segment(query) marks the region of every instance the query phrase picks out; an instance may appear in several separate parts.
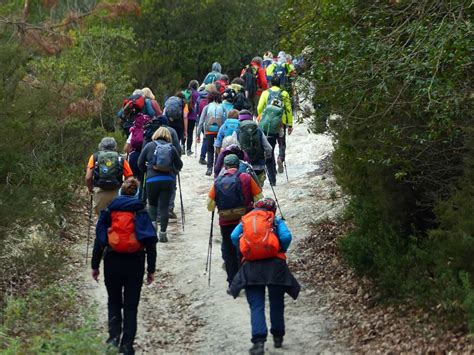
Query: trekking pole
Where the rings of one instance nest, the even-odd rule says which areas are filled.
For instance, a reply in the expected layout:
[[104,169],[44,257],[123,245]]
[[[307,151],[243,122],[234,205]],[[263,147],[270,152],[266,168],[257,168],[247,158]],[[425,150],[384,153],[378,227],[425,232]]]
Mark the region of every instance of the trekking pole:
[[178,184],[180,195],[181,212],[182,224],[182,228],[184,232],[185,217],[185,215],[183,201],[181,186],[180,178],[180,174],[179,173],[177,174],[178,178]]
[[285,160],[283,163],[286,176],[287,182],[288,183],[289,181],[287,169],[286,162]]
[[90,239],[90,233],[92,225],[92,214],[93,200],[93,196],[91,193],[90,197],[89,214],[88,232],[87,237],[86,251],[86,255],[85,262],[87,266],[88,258],[88,254]]
[[141,196],[140,197],[142,201],[145,205],[146,206],[147,201],[146,190],[146,186],[147,174],[145,170],[143,181],[140,192]]
[[208,285],[210,288],[211,275],[211,271],[212,251],[212,246],[213,230],[214,218],[215,214],[215,210],[212,211],[211,219],[210,234],[209,241],[207,258],[206,263],[206,272],[208,272]]
[[[281,216],[281,219],[284,220],[285,220],[284,216],[281,210],[279,202],[273,186],[274,185],[270,184],[271,189],[273,193],[275,200],[276,203]],[[268,171],[266,167],[264,168],[268,179],[269,179]]]

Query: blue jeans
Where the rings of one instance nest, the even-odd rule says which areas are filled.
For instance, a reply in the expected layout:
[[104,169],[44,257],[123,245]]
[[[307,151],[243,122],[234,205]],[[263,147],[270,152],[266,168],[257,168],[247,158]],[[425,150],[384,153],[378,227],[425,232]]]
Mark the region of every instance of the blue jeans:
[[[253,285],[245,287],[247,301],[249,305],[251,314],[252,343],[261,342],[265,342],[267,337],[268,332],[265,317],[265,290],[266,286],[262,285]],[[282,337],[285,335],[284,313],[284,287],[276,285],[267,285],[268,289],[270,306],[270,315],[271,327],[270,331],[273,336]]]

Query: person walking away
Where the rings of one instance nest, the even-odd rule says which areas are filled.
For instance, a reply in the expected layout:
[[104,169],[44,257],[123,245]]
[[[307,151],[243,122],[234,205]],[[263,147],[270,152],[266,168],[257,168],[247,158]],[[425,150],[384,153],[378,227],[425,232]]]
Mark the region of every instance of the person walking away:
[[[207,106],[209,102],[208,97],[210,91],[216,91],[214,84],[207,84],[204,89],[200,89],[198,101],[196,103],[197,118],[196,125],[199,126],[199,120],[203,110],[205,106]],[[207,165],[206,157],[207,149],[207,140],[204,134],[202,142],[200,153],[199,164],[203,165]],[[196,130],[196,139],[197,143],[201,143],[200,134],[205,132]]]
[[234,154],[238,156],[238,158],[242,161],[248,162],[249,160],[248,155],[240,147],[236,135],[232,135],[223,139],[222,143],[222,147],[220,152],[217,157],[214,168],[214,178],[220,176],[225,171],[224,166],[224,160],[226,156],[230,154]]
[[94,209],[97,215],[102,209],[106,208],[109,203],[116,197],[124,179],[133,176],[133,173],[128,162],[117,152],[117,144],[114,138],[110,137],[104,137],[99,144],[98,151],[90,156],[86,169],[85,180],[89,193],[93,193]]
[[[217,155],[219,154],[223,143],[223,139],[230,136],[234,134],[238,128],[239,122],[238,118],[239,112],[236,110],[232,109],[226,114],[226,118],[223,125],[219,129],[214,145]],[[225,108],[224,111],[225,114]]]
[[245,289],[246,298],[249,305],[251,317],[251,341],[253,345],[249,350],[250,354],[264,354],[264,346],[267,337],[268,331],[265,319],[265,293],[267,288],[268,290],[271,326],[270,331],[273,336],[274,348],[282,348],[285,332],[284,309],[284,298],[285,292],[296,300],[300,291],[300,286],[288,268],[285,254],[292,240],[292,235],[284,221],[275,216],[276,208],[275,200],[269,198],[265,198],[256,202],[253,210],[244,216],[231,235],[232,244],[239,249],[242,259],[242,264],[230,287],[230,292],[233,297],[237,297],[241,289]]
[[133,125],[134,119],[136,114],[144,112],[145,104],[145,95],[141,89],[135,89],[131,96],[127,97],[124,101],[122,107],[117,114],[117,117],[121,120],[120,124],[122,131],[127,138],[130,134],[129,130]]
[[215,152],[214,147],[214,141],[220,128],[224,121],[224,112],[222,106],[220,102],[220,93],[213,91],[209,93],[208,98],[209,103],[203,110],[201,115],[198,129],[198,133],[203,130],[206,136],[208,149],[207,152],[207,168],[206,175],[211,177],[214,160],[214,156]]
[[239,159],[235,154],[230,154],[225,157],[224,161],[225,171],[223,175],[217,178],[211,187],[208,195],[207,204],[208,210],[212,212],[217,206],[219,217],[219,222],[222,238],[221,251],[224,262],[227,275],[227,281],[229,287],[239,267],[239,262],[237,250],[231,241],[231,233],[240,221],[241,217],[251,210],[253,202],[261,198],[261,189],[249,175],[238,171],[239,163]]
[[148,116],[153,117],[162,115],[162,110],[153,93],[151,89],[147,87],[141,89],[145,96],[145,112]]
[[[187,134],[189,108],[185,101],[185,98],[182,92],[177,92],[175,95],[170,97],[166,100],[165,105],[164,113],[168,119],[169,123],[169,126],[176,130],[180,143],[183,144],[183,142],[186,138]],[[184,153],[184,149],[180,150]]]
[[213,83],[216,87],[217,91],[222,95],[226,89],[229,84],[229,79],[228,75],[224,74],[223,74],[219,80],[217,80]]
[[[266,164],[268,173],[269,181],[272,186],[276,186],[276,167],[275,154],[274,152],[277,141],[280,139],[281,133],[284,129],[283,127],[290,122],[291,127],[293,122],[293,118],[290,97],[287,91],[283,90],[279,86],[280,79],[275,75],[271,80],[272,87],[264,92],[261,97],[257,109],[260,117],[259,127],[262,129],[266,136],[268,141],[272,147],[272,153],[269,159],[267,159]],[[282,164],[280,159],[280,164]]]
[[212,84],[216,81],[221,79],[222,75],[221,73],[222,69],[221,64],[217,62],[212,63],[211,71],[206,76],[201,86],[204,87],[205,85]]
[[[167,233],[167,229],[169,217],[169,207],[173,192],[176,185],[176,174],[182,169],[183,164],[176,149],[171,143],[171,136],[168,130],[164,127],[160,127],[153,135],[153,141],[149,143],[143,148],[138,161],[139,168],[147,174],[146,186],[148,202],[148,211],[151,219],[160,225],[159,242],[168,242]],[[158,208],[160,217],[159,221],[157,220]]]
[[132,170],[134,176],[137,177],[141,184],[143,181],[143,174],[138,167],[137,162],[141,151],[143,146],[145,126],[151,121],[151,117],[142,113],[138,113],[135,117],[133,125],[130,129],[130,134],[128,138],[124,147],[124,151],[127,155],[127,160]]
[[272,148],[265,136],[263,132],[253,120],[252,114],[248,111],[244,110],[239,112],[239,127],[237,131],[237,138],[240,146],[248,155],[250,163],[252,166],[259,179],[261,187],[263,186],[265,179],[265,163],[266,159],[271,157]]
[[112,201],[107,209],[102,210],[97,223],[95,240],[91,264],[93,279],[98,282],[100,261],[104,255],[104,279],[108,296],[108,328],[109,336],[107,343],[112,346],[116,347],[120,346],[119,352],[127,354],[134,354],[134,341],[137,329],[137,313],[145,270],[145,255],[147,264],[147,284],[153,283],[154,278],[156,259],[156,245],[157,241],[156,232],[146,211],[143,202],[135,197],[139,187],[139,181],[134,178],[128,178],[122,185],[119,196]]
[[189,98],[188,106],[189,110],[188,117],[187,136],[185,140],[186,148],[186,155],[190,157],[193,153],[191,149],[192,149],[194,131],[197,119],[197,110],[198,108],[196,104],[200,95],[198,91],[199,84],[197,80],[191,80],[188,86]]
[[252,105],[252,112],[256,114],[256,110],[259,99],[262,92],[268,89],[268,85],[265,70],[261,67],[262,59],[261,57],[254,57],[249,65],[244,68],[241,73],[241,78],[245,81],[245,85],[246,97],[251,101]]
[[235,91],[236,94],[233,102],[234,108],[235,109],[239,111],[244,110],[251,110],[252,106],[250,102],[246,97],[245,92],[245,82],[242,78],[238,77],[233,79],[231,84],[228,86],[231,88]]

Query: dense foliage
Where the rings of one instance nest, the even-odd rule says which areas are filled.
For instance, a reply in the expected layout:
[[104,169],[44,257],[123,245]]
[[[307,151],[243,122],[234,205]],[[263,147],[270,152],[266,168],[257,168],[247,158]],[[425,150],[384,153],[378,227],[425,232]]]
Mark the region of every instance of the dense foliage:
[[430,306],[439,304],[452,314],[462,315],[467,312],[472,323],[474,319],[472,254],[474,250],[473,231],[473,171],[472,128],[473,120],[471,79],[473,67],[471,52],[473,47],[472,4],[467,0],[395,0],[391,1],[321,0],[315,5],[313,1],[290,1],[286,22],[289,33],[283,43],[291,50],[305,50],[310,67],[304,75],[316,83],[316,101],[321,102],[315,120],[326,119],[329,113],[338,114],[328,122],[337,142],[334,157],[335,169],[339,183],[352,197],[351,211],[355,222],[355,230],[343,240],[341,246],[347,258],[359,273],[369,275],[375,279],[384,295],[396,298],[413,294]]

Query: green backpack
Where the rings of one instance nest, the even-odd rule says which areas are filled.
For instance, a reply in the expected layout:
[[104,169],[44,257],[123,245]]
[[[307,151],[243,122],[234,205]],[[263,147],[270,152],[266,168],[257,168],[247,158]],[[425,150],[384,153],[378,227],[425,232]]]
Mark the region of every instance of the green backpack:
[[284,111],[284,104],[282,98],[282,90],[274,91],[269,88],[269,95],[267,101],[267,105],[263,112],[258,126],[262,129],[266,136],[279,134],[282,123],[282,118]]
[[239,133],[238,138],[241,149],[245,151],[249,157],[250,163],[254,163],[265,158],[264,154],[264,150],[261,142],[258,130],[258,125],[253,121],[250,120],[240,121],[239,128]]
[[123,179],[123,159],[117,152],[113,151],[98,151],[94,156],[94,162],[95,162],[93,174],[93,180],[94,186],[101,188],[105,190],[112,190],[117,189],[121,186]]
[[187,89],[185,90],[183,90],[182,93],[184,95],[184,99],[186,103],[187,104],[189,105],[191,100],[191,96],[192,94],[191,90]]

